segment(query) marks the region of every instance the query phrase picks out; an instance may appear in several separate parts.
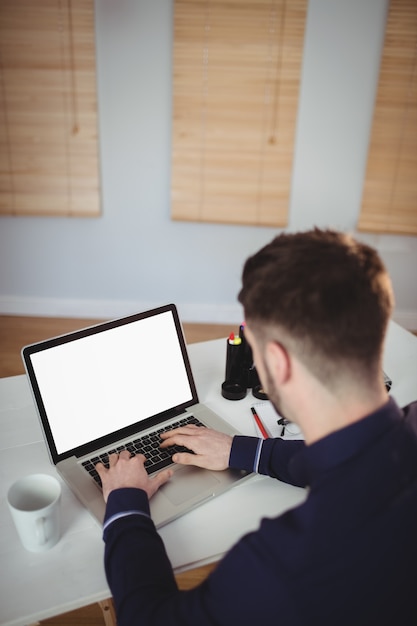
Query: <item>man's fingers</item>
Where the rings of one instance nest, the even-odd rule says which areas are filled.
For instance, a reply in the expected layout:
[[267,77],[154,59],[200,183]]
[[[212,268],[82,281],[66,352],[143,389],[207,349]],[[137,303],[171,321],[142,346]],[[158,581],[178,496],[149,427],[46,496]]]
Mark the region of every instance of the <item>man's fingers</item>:
[[160,436],[163,441],[173,439],[178,439],[178,436],[182,436],[186,438],[191,435],[195,435],[197,431],[200,431],[201,427],[191,424],[189,425],[166,431],[160,434]]
[[158,488],[167,482],[172,477],[173,473],[174,472],[170,469],[166,469],[158,473],[152,480],[156,482]]
[[148,485],[149,485],[148,496],[150,498],[155,494],[162,485],[169,481],[173,473],[173,471],[169,469],[160,472],[154,477],[150,479]]
[[114,454],[110,454],[108,458],[109,458],[109,466],[111,467],[115,465],[117,463],[119,455],[115,453]]
[[124,488],[136,488],[144,490],[150,499],[154,495],[159,488],[170,479],[173,473],[171,469],[167,469],[159,473],[153,478],[149,477],[144,466],[145,456],[141,454],[132,456],[128,450],[124,450],[119,453],[109,455],[109,463],[108,468],[101,462],[97,463],[96,468],[102,482],[103,492],[103,496],[106,502],[109,495],[113,490]]
[[160,449],[168,448],[174,445],[180,446],[189,447],[190,443],[190,439],[185,436],[178,435],[176,436],[171,438],[164,441],[160,444]]
[[182,465],[191,465],[199,467],[205,467],[204,463],[200,463],[200,456],[188,453],[175,453],[172,458],[173,462]]
[[[121,454],[115,453],[110,454],[108,458],[109,460],[109,467],[114,467],[117,463],[120,457],[124,459],[129,459],[131,455],[129,451],[124,450],[119,453]],[[100,462],[95,465],[95,467],[100,476],[108,471],[104,464]]]
[[176,445],[183,446],[188,448],[192,448],[192,443],[196,443],[200,439],[196,439],[196,435],[202,434],[208,429],[193,425],[188,425],[188,426],[165,432],[161,434],[162,443],[160,445],[161,449]]

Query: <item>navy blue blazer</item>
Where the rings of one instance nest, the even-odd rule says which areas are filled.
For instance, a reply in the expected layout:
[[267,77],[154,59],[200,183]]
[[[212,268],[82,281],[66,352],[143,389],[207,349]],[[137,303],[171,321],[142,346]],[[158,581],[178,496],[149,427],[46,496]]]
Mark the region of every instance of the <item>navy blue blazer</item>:
[[[363,419],[308,446],[301,442],[245,437],[234,437],[229,466],[256,471],[309,489],[306,502],[276,518],[262,520],[258,530],[247,535],[235,545],[206,580],[193,590],[179,591],[162,541],[150,517],[146,493],[136,489],[122,489],[111,492],[108,500],[104,528],[106,576],[115,602],[118,626],[148,625],[181,626],[281,625],[286,626],[406,626],[417,625],[417,603],[415,596],[417,577],[417,401],[401,410],[391,398],[384,407]],[[202,542],[209,529],[202,529]]]

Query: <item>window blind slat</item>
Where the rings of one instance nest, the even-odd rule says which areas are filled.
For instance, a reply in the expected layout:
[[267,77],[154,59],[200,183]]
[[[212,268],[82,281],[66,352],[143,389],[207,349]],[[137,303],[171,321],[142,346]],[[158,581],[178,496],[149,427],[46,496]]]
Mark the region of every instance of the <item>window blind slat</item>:
[[302,0],[257,2],[253,0],[235,0],[228,2],[176,0],[174,18],[173,115],[172,150],[172,215],[174,219],[281,226],[286,224],[292,165],[292,160],[306,10],[306,2]]
[[55,215],[79,215],[94,216],[100,214],[97,136],[97,115],[95,75],[94,12],[93,0],[70,0],[64,3],[57,0],[38,0],[35,4],[27,0],[3,0],[0,5],[0,146],[2,157],[0,163],[0,212],[4,214]]
[[361,212],[358,223],[358,229],[367,231],[417,235],[417,3],[413,0],[391,0],[387,22],[384,48],[381,63],[380,75],[366,171]]

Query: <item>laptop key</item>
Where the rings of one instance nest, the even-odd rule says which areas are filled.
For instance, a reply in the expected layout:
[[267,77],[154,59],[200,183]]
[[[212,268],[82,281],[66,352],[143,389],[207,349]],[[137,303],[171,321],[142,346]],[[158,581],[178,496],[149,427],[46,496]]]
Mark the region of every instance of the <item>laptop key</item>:
[[157,463],[153,464],[149,466],[145,463],[145,468],[148,474],[150,474],[165,468],[172,464],[172,460],[170,456],[168,458],[161,460]]

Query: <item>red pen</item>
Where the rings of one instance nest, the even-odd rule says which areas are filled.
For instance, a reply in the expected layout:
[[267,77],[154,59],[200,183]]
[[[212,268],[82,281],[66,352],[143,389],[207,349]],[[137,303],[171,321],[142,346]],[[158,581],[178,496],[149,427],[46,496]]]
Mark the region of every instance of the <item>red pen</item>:
[[268,438],[268,435],[265,429],[265,428],[256,412],[255,408],[254,407],[250,407],[257,425],[265,440],[266,439]]

